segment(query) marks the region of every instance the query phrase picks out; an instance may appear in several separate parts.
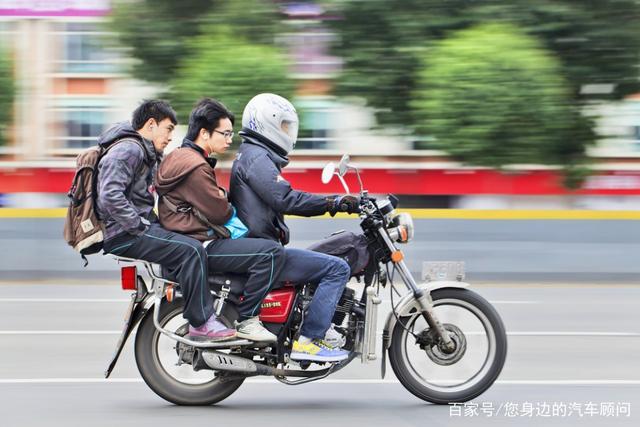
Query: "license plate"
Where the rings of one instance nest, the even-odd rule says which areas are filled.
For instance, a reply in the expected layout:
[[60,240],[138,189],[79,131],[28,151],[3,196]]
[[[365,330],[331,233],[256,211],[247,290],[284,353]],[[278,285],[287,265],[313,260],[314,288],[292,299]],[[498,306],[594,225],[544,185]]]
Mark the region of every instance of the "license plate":
[[465,263],[461,261],[433,261],[431,262],[423,262],[422,276],[422,280],[429,281],[462,281],[465,277]]

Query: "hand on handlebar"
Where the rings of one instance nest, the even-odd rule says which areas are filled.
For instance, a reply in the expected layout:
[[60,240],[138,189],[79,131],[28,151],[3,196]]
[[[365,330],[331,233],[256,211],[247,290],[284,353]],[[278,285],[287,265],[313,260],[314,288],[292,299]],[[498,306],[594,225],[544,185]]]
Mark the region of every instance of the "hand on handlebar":
[[347,195],[343,196],[334,196],[327,198],[327,210],[333,217],[338,212],[346,212],[350,214],[360,213],[360,200],[358,197]]

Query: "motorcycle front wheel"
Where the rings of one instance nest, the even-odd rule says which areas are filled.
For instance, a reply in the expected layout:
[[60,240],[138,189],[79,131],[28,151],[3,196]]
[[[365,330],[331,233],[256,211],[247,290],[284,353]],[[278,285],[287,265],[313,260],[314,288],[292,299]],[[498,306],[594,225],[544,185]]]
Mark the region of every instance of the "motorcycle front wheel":
[[[138,369],[144,381],[154,392],[167,401],[179,405],[210,405],[221,401],[229,396],[242,385],[245,379],[240,379],[223,381],[215,371],[209,370],[194,371],[190,363],[178,364],[177,342],[162,334],[155,327],[153,321],[154,308],[147,313],[138,328],[135,343],[135,356]],[[184,302],[180,297],[170,303],[165,300],[160,306],[159,322],[162,327],[179,335],[185,335],[188,327],[186,320],[182,316]]]
[[479,295],[467,289],[453,288],[436,289],[431,294],[436,315],[439,321],[448,332],[455,344],[454,352],[447,352],[438,345],[437,339],[419,310],[413,309],[408,316],[400,317],[393,330],[389,351],[390,364],[399,381],[410,392],[421,399],[438,404],[444,404],[468,401],[478,396],[488,389],[498,377],[504,365],[507,351],[507,342],[505,329],[501,318],[491,304]]

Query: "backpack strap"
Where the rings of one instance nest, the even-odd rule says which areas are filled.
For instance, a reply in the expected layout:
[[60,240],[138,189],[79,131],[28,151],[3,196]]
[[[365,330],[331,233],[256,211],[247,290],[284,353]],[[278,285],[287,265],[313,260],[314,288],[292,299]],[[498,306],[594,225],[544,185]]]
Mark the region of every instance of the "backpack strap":
[[[148,163],[149,159],[146,150],[141,141],[135,138],[130,137],[126,137],[115,141],[108,146],[101,152],[98,162],[98,164],[111,148],[117,145],[122,142],[132,142],[139,146],[143,153],[143,162],[141,168],[147,166],[149,170],[147,174],[147,180],[150,180],[153,169]],[[97,178],[94,182],[94,188],[97,184]],[[93,194],[97,194],[95,187],[93,193]],[[139,169],[140,172],[144,169]],[[97,163],[96,165],[96,171],[97,169]]]
[[117,145],[122,142],[133,142],[140,147],[143,153],[144,163],[148,163],[149,159],[148,158],[147,152],[141,141],[135,138],[130,137],[126,137],[115,141],[105,148],[103,152],[101,153],[101,157],[102,157],[107,154],[108,151],[113,147]]
[[213,224],[197,209],[193,205],[186,203],[182,204],[179,206],[172,202],[166,194],[161,194],[158,192],[159,197],[162,198],[163,203],[167,206],[170,211],[174,213],[185,213],[192,212],[197,219],[203,224],[214,231],[218,236],[220,238],[230,238],[230,233],[226,227],[219,225]]

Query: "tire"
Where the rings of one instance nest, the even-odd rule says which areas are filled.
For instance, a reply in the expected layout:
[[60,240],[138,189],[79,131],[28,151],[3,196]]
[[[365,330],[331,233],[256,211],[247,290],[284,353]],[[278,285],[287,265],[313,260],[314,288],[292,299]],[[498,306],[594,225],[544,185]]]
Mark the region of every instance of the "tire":
[[[443,325],[448,325],[446,315],[449,311],[460,309],[469,310],[469,314],[452,318],[459,319],[460,326],[464,323],[473,324],[473,332],[476,328],[477,321],[483,327],[486,334],[486,341],[481,337],[481,333],[463,333],[464,349],[459,359],[446,366],[434,362],[427,350],[420,348],[414,337],[407,329],[417,333],[428,328],[424,319],[417,311],[409,316],[401,317],[394,327],[389,352],[390,363],[395,374],[405,388],[420,399],[437,404],[444,404],[468,401],[480,395],[488,389],[498,377],[504,365],[507,351],[507,340],[504,325],[499,315],[490,303],[479,295],[467,289],[453,288],[441,288],[431,293],[436,314]],[[476,359],[480,368],[467,382],[454,385],[446,384],[446,381],[455,382],[455,378],[447,381],[446,376],[458,375],[466,369],[465,363],[474,364]],[[424,365],[430,363],[434,366],[426,369],[430,377],[441,375],[443,379],[425,379],[415,368],[416,363]],[[481,349],[486,347],[487,356],[483,361],[482,356],[465,360],[470,350]],[[417,322],[424,322],[424,327],[413,330]],[[472,340],[470,345],[466,344],[468,339]]]
[[[232,380],[223,382],[215,376],[214,371],[207,370],[194,372],[190,365],[186,364],[179,367],[171,366],[179,360],[174,346],[175,342],[158,331],[153,323],[154,307],[146,315],[139,326],[135,342],[135,356],[138,369],[145,383],[157,394],[164,399],[177,405],[210,405],[222,401],[238,389],[245,379]],[[163,299],[160,310],[159,322],[165,329],[169,323],[185,325],[186,321],[182,317],[184,301],[179,298],[170,303]],[[199,380],[195,381],[191,378],[180,378],[171,373],[166,369],[172,369],[187,376],[192,375]]]

